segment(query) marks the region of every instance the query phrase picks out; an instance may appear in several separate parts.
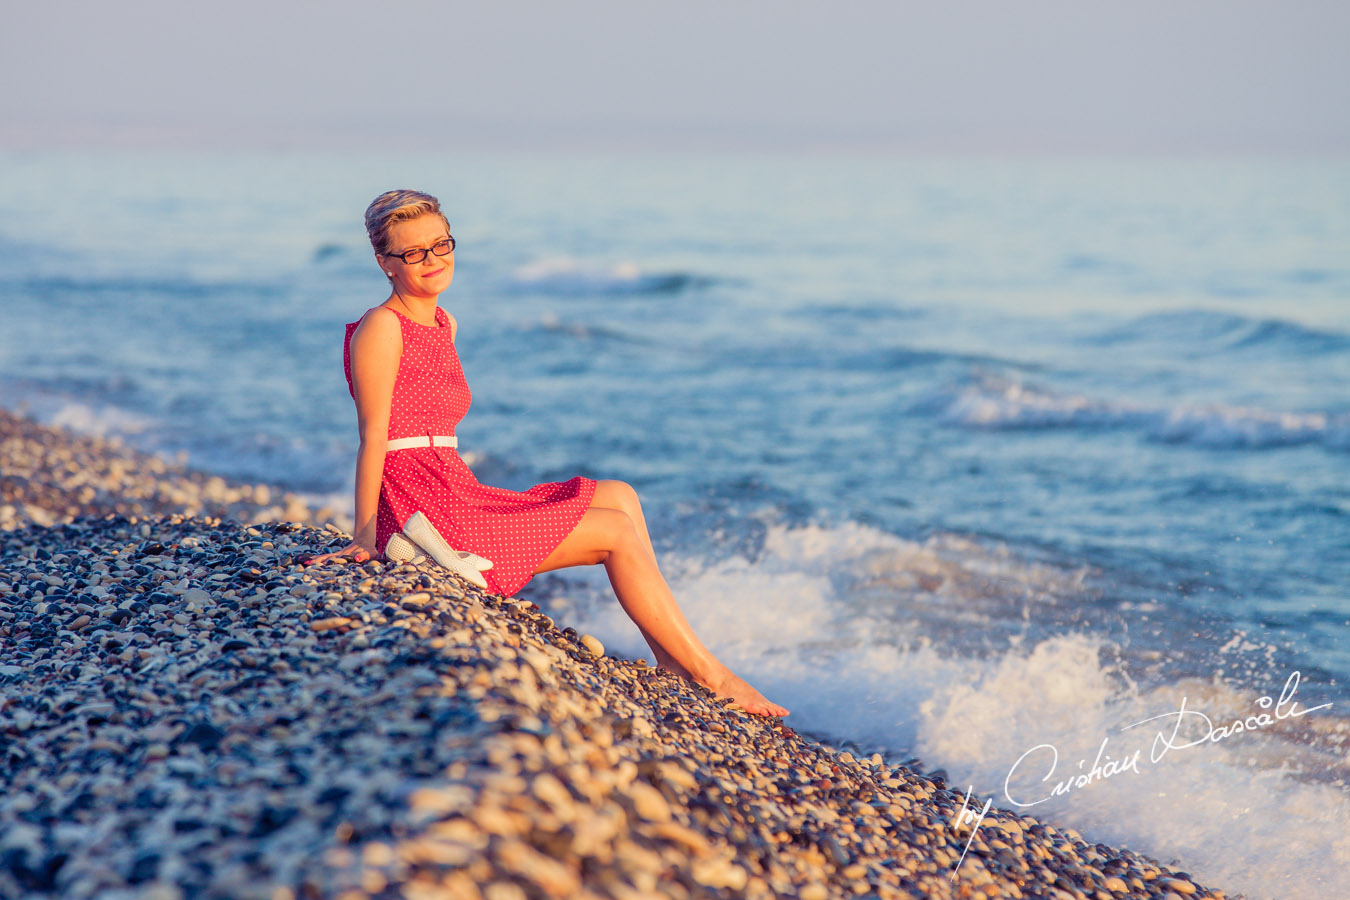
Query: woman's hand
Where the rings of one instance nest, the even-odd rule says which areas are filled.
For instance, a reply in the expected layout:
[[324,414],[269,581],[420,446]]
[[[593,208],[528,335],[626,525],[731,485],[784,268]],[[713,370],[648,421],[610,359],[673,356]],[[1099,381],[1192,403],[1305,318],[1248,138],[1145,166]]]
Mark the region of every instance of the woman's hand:
[[363,563],[375,558],[374,550],[357,541],[353,541],[345,547],[335,552],[320,554],[307,558],[302,557],[298,560],[305,566],[310,567],[321,565],[331,560],[347,562]]

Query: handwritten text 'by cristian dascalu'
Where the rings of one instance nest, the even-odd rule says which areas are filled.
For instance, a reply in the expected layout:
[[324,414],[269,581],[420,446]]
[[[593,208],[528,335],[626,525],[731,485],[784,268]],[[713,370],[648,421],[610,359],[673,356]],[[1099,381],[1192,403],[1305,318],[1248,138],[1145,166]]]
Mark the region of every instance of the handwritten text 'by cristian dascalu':
[[[1298,717],[1333,705],[1329,702],[1307,709],[1300,709],[1294,697],[1300,681],[1300,672],[1294,671],[1289,675],[1277,701],[1263,695],[1254,702],[1259,711],[1224,725],[1217,725],[1204,713],[1187,708],[1184,695],[1177,710],[1150,717],[1123,727],[1122,732],[1153,722],[1164,722],[1153,738],[1149,759],[1156,765],[1169,752],[1218,742],[1241,733],[1261,730],[1282,720]],[[1042,743],[1028,749],[1010,769],[1004,783],[1004,795],[1014,806],[1028,808],[1126,772],[1139,773],[1140,749],[1115,760],[1105,753],[1110,736],[1103,739],[1091,768],[1086,772],[1059,780],[1045,795],[1033,799],[1020,793],[1015,798],[1009,786],[1016,774],[1046,772],[1039,780],[1042,784],[1054,778],[1060,754],[1052,744]],[[972,829],[952,874],[953,880],[993,802],[988,799],[978,811],[970,805],[971,789],[967,789],[955,823],[956,830],[968,825]],[[1183,726],[1194,727],[1199,734],[1189,738],[1180,737]],[[1082,769],[1087,760],[1080,760],[1078,768]]]

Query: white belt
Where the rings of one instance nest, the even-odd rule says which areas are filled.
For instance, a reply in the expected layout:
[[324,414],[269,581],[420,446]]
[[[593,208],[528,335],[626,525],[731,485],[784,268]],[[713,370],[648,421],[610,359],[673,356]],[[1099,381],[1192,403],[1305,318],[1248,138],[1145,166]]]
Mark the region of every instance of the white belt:
[[447,436],[443,435],[421,435],[390,440],[386,444],[386,451],[392,451],[411,448],[432,446],[441,447],[458,447],[457,436],[451,435]]

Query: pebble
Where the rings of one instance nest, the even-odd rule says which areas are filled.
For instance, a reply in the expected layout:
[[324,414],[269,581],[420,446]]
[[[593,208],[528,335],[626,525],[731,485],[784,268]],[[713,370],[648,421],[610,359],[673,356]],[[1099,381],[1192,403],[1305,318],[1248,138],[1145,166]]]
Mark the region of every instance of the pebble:
[[627,787],[626,795],[632,802],[633,810],[639,818],[649,822],[663,823],[671,820],[671,811],[668,803],[658,790],[645,782],[635,781]]
[[315,620],[310,623],[310,627],[317,632],[325,632],[340,628],[351,624],[354,620],[353,618],[341,616],[336,616],[327,618]]
[[1158,881],[1159,886],[1165,889],[1180,894],[1189,895],[1195,893],[1197,889],[1195,885],[1189,881],[1180,879],[1164,878],[1160,878]]
[[596,657],[604,657],[604,647],[600,640],[589,634],[583,634],[579,640],[589,653]]
[[748,878],[747,873],[744,868],[727,859],[696,861],[691,868],[691,874],[694,880],[703,885],[713,888],[722,888],[738,891],[744,888]]

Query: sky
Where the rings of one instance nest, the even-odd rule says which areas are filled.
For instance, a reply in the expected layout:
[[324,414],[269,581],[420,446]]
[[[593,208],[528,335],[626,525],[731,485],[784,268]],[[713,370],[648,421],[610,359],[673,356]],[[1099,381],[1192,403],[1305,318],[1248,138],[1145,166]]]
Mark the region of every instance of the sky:
[[135,147],[442,149],[449,147],[655,149],[723,148],[854,149],[932,153],[1161,153],[1350,154],[1350,4],[1340,0],[1081,0],[764,2],[753,0],[523,2],[519,0],[356,2],[121,0],[115,3],[6,0],[0,36],[0,148]]

